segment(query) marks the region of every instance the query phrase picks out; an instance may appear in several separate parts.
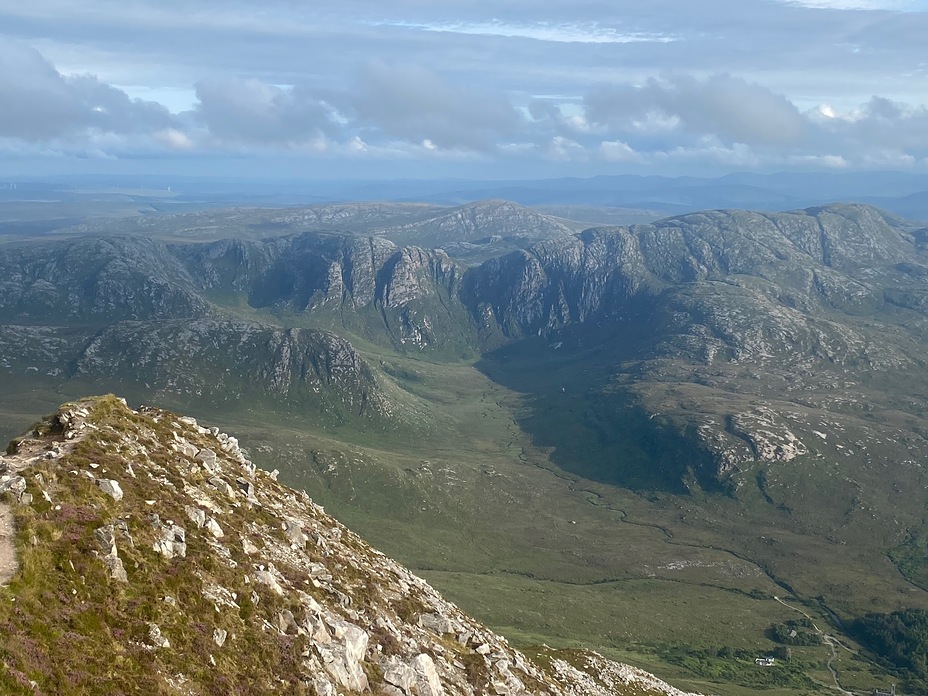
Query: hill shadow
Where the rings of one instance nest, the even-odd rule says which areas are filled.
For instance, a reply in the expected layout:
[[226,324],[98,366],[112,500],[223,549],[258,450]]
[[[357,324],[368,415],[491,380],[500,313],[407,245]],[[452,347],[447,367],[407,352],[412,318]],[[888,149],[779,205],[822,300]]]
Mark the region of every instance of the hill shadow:
[[487,354],[476,366],[493,381],[523,395],[523,407],[517,415],[517,423],[538,448],[549,449],[551,460],[564,471],[594,481],[641,492],[689,493],[695,488],[718,493],[724,489],[715,476],[712,455],[698,444],[695,431],[684,431],[646,411],[625,385],[634,380],[635,356],[641,356],[646,337],[616,334],[596,337],[586,332],[567,334],[554,339],[527,339]]

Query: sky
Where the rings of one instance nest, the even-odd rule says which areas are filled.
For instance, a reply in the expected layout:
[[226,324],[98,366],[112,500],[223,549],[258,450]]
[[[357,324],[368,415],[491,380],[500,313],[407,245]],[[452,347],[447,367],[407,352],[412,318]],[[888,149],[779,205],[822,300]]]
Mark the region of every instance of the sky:
[[0,176],[89,173],[285,178],[527,178],[628,173],[716,175],[732,171],[928,171],[928,0],[483,0],[268,0],[245,2],[238,0],[0,0]]

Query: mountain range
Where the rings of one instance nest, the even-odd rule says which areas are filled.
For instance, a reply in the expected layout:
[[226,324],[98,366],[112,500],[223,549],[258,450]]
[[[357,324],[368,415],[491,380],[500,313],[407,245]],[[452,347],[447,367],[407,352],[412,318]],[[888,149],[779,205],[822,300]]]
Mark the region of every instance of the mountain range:
[[[923,460],[928,444],[921,417],[928,405],[926,326],[927,229],[869,205],[840,204],[782,213],[721,210],[687,214],[640,225],[587,228],[498,202],[445,211],[417,207],[260,212],[277,234],[226,239],[179,242],[180,217],[154,235],[110,223],[105,235],[6,244],[0,262],[0,364],[7,387],[0,409],[8,437],[25,425],[26,412],[58,396],[103,390],[246,423],[243,437],[254,437],[254,459],[296,486],[318,487],[326,505],[480,616],[503,626],[544,640],[594,637],[585,644],[656,657],[659,669],[682,669],[686,688],[708,691],[713,671],[671,651],[663,608],[648,606],[648,646],[623,632],[518,611],[515,598],[554,582],[562,598],[647,581],[681,601],[706,587],[722,612],[755,610],[762,624],[737,630],[737,648],[772,649],[763,629],[791,612],[778,603],[784,597],[831,623],[834,631],[866,611],[928,606]],[[716,656],[734,684],[759,686],[750,666]],[[816,670],[797,659],[787,685],[800,693]],[[883,675],[875,661],[864,671],[842,673],[866,689]],[[592,610],[621,600],[612,595],[584,596]],[[491,227],[511,251],[481,241]],[[689,619],[704,634],[717,615]],[[482,600],[479,581],[498,592],[498,600]],[[344,232],[301,231],[321,224],[346,227]]]
[[[546,179],[479,181],[459,179],[342,181],[336,180],[205,180],[194,177],[62,177],[0,184],[0,238],[58,233],[93,218],[95,223],[132,216],[155,218],[180,213],[205,213],[202,225],[191,225],[199,236],[210,233],[209,215],[216,210],[239,206],[315,208],[320,211],[318,222],[329,225],[331,212],[340,217],[346,206],[363,204],[368,211],[380,213],[380,219],[368,215],[368,222],[376,226],[421,217],[424,213],[461,206],[480,199],[512,201],[540,212],[599,225],[645,223],[667,216],[710,209],[748,209],[776,212],[829,204],[836,201],[853,201],[875,205],[908,218],[928,220],[928,177],[913,172],[887,171],[879,172],[783,172],[767,174],[738,172],[719,177],[621,175]],[[363,220],[341,219],[336,227],[343,231]],[[160,223],[141,223],[156,235]]]

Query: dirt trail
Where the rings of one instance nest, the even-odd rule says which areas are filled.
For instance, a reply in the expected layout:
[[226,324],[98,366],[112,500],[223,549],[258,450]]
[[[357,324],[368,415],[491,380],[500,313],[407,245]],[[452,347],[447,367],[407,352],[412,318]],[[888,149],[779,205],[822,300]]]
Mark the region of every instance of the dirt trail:
[[[18,569],[18,562],[15,551],[14,538],[15,531],[11,506],[0,500],[0,585],[6,585]],[[6,456],[0,455],[0,473],[5,479],[9,476],[14,475],[23,464],[21,456]]]
[[0,502],[0,585],[6,584],[18,568],[18,564],[13,541],[13,536],[14,532],[12,511],[8,505]]
[[821,630],[815,623],[812,617],[807,613],[801,609],[784,601],[778,597],[773,597],[777,602],[805,616],[812,624],[813,629],[821,636],[824,643],[829,647],[831,655],[826,664],[827,668],[831,674],[834,682],[834,689],[845,696],[855,696],[854,692],[848,691],[841,686],[837,670],[832,666],[838,656],[837,649],[839,647],[853,654],[855,652],[846,646],[837,638]]
[[[11,480],[19,476],[29,479],[27,468],[41,460],[58,459],[71,451],[74,445],[85,436],[88,428],[93,429],[85,420],[89,411],[81,403],[66,405],[53,419],[52,434],[41,435],[36,432],[18,439],[14,454],[5,454],[0,449],[0,488],[9,489]],[[7,503],[0,501],[0,585],[6,585],[19,568],[15,545],[15,531],[13,511]],[[40,487],[39,491],[49,503],[51,499]],[[20,487],[13,489],[20,493],[24,492],[19,481]],[[18,498],[22,503],[27,501],[23,498]]]
[[[10,505],[0,501],[0,585],[6,585],[18,569],[18,560],[16,556],[14,517]],[[0,481],[7,481],[12,477],[20,475],[22,470],[37,460],[46,455],[48,442],[41,440],[23,440],[16,454],[8,455],[0,454]]]

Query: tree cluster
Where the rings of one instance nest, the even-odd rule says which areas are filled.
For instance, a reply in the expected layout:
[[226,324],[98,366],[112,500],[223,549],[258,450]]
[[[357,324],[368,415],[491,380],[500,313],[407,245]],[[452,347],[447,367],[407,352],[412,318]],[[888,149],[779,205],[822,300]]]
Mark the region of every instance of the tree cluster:
[[855,621],[851,626],[851,631],[859,641],[872,651],[888,666],[899,670],[911,679],[918,681],[928,681],[928,611],[920,609],[906,609],[886,614],[869,614]]

